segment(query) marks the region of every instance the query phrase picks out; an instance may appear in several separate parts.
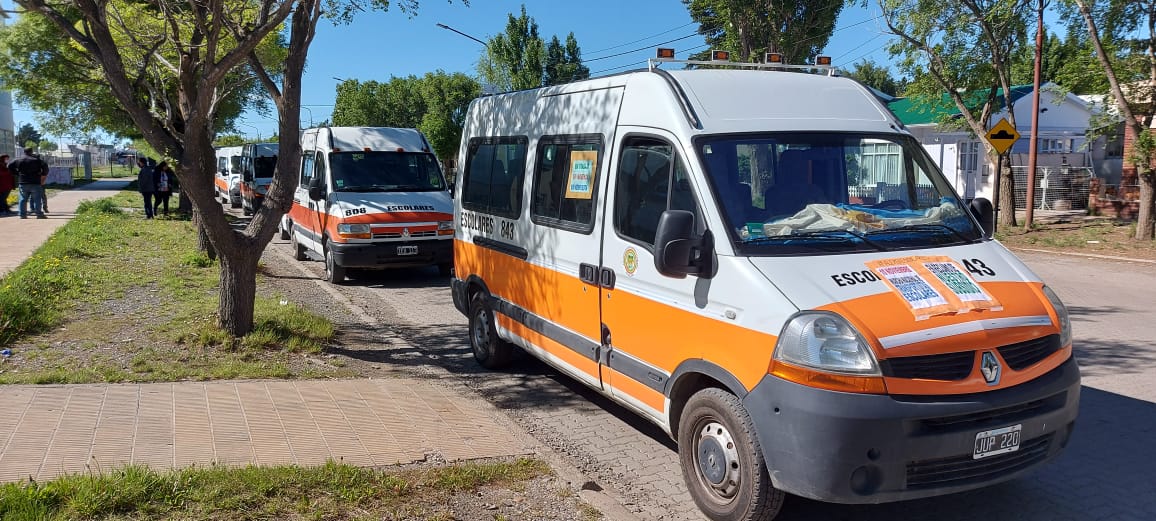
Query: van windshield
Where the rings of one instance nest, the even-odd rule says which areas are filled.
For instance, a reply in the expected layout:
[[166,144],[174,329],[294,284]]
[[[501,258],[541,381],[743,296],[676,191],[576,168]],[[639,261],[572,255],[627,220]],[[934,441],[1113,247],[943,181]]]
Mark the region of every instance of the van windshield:
[[336,191],[444,191],[446,186],[436,160],[431,154],[425,153],[393,152],[336,152],[329,155],[333,185]]
[[696,148],[728,225],[728,232],[739,253],[749,255],[784,255],[908,249],[967,243],[982,239],[982,234],[959,199],[915,140],[905,135],[830,133],[778,133],[706,137],[696,140]]

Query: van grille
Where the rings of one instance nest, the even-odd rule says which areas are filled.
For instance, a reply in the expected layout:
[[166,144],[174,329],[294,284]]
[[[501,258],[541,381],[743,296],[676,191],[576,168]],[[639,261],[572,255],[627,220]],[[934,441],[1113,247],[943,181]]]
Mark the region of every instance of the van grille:
[[914,379],[949,380],[961,380],[967,378],[973,369],[975,356],[974,351],[943,354],[892,358],[881,361],[881,368],[885,376]]
[[1067,392],[1063,391],[1052,396],[1023,403],[1017,404],[970,413],[920,419],[918,423],[921,433],[928,434],[963,430],[1014,423],[1039,416],[1062,408],[1067,400]]
[[[403,238],[403,234],[400,232],[382,232],[378,233],[374,233],[372,238],[379,239],[398,239]],[[408,238],[434,237],[438,235],[436,230],[427,231],[411,232]]]
[[1060,349],[1060,338],[1058,334],[1048,336],[1014,344],[1003,346],[998,348],[999,353],[1010,368],[1017,371],[1025,369],[1043,360]]
[[977,460],[970,454],[955,457],[909,462],[906,467],[907,489],[923,489],[956,486],[987,482],[1030,467],[1046,459],[1053,433],[1023,443],[1018,451]]

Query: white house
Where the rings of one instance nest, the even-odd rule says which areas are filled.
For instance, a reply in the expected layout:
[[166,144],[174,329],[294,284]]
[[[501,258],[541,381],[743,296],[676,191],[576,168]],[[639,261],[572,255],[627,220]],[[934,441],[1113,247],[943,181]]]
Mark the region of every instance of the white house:
[[[900,98],[887,103],[892,111],[918,139],[954,185],[959,194],[965,198],[980,197],[992,198],[995,165],[987,161],[980,138],[972,135],[969,130],[943,129],[939,123],[945,118],[959,118],[959,111],[947,95],[937,102],[922,103],[910,98]],[[1075,95],[1063,92],[1054,84],[1048,83],[1041,86],[1037,165],[1050,172],[1059,170],[1089,176],[1093,173],[1101,177],[1119,176],[1119,162],[1111,157],[1113,151],[1119,157],[1120,152],[1106,147],[1103,137],[1089,147],[1085,135],[1097,107]],[[1032,85],[1014,86],[1011,91],[1017,130],[1021,137],[1009,151],[1010,165],[1021,175],[1025,174],[1028,162],[1032,117]],[[1001,89],[998,95],[1001,109],[992,116],[988,128],[1007,116]],[[1020,190],[1023,183],[1016,183]]]

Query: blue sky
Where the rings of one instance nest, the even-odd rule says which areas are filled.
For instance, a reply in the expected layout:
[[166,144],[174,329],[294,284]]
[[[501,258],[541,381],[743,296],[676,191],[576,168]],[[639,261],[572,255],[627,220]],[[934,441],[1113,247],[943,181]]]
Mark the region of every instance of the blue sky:
[[[518,13],[523,2],[545,39],[556,34],[561,38],[573,30],[592,73],[604,73],[641,66],[659,43],[693,35],[665,45],[675,47],[678,58],[685,58],[689,51],[706,48],[681,0],[587,0],[580,2],[553,0],[473,0],[468,7],[458,1],[422,0],[420,10],[411,17],[395,9],[385,12],[362,13],[350,24],[337,26],[323,20],[311,48],[303,81],[302,124],[318,123],[330,117],[338,80],[333,78],[386,81],[392,76],[420,75],[435,70],[473,74],[483,45],[435,25],[441,23],[483,40],[504,30],[508,13]],[[835,32],[825,50],[838,66],[848,67],[865,57],[881,64],[890,62],[884,47],[889,40],[882,32],[873,1],[868,8],[846,7],[840,14]],[[264,115],[248,112],[237,125],[238,132],[251,137],[268,137],[276,132],[276,113]],[[15,118],[18,123],[33,121],[31,112],[17,104]],[[637,50],[620,56],[606,56]]]

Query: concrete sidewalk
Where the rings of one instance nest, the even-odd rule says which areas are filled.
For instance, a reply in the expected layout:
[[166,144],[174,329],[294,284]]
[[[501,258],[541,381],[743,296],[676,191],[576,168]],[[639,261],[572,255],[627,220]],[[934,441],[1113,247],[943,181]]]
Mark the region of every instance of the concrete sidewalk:
[[498,412],[482,399],[462,396],[435,384],[403,378],[318,381],[264,381],[0,387],[0,482],[34,479],[41,481],[65,474],[108,471],[130,464],[141,464],[160,470],[198,465],[319,465],[331,460],[362,466],[392,465],[426,461],[450,461],[530,454],[534,448],[496,420]]
[[[318,381],[236,381],[148,384],[0,386],[0,482],[34,479],[40,481],[66,474],[107,471],[129,464],[142,464],[157,469],[216,464],[235,466],[292,464],[318,465],[330,460],[365,466],[392,465],[426,461],[450,461],[533,454],[533,441],[518,436],[495,408],[480,398],[460,395],[442,386],[414,379],[392,378]],[[5,217],[0,222],[0,277],[17,267],[73,216],[80,201],[108,197],[124,189],[129,181],[101,180],[50,197],[48,219]]]
[[77,206],[83,201],[109,197],[121,191],[129,184],[130,180],[115,180],[97,179],[91,183],[58,193],[50,197],[48,206],[50,210],[46,219],[37,219],[31,214],[28,219],[20,219],[16,214],[19,205],[13,205],[13,215],[0,218],[0,278],[25,261],[37,249],[59,228],[75,216]]

